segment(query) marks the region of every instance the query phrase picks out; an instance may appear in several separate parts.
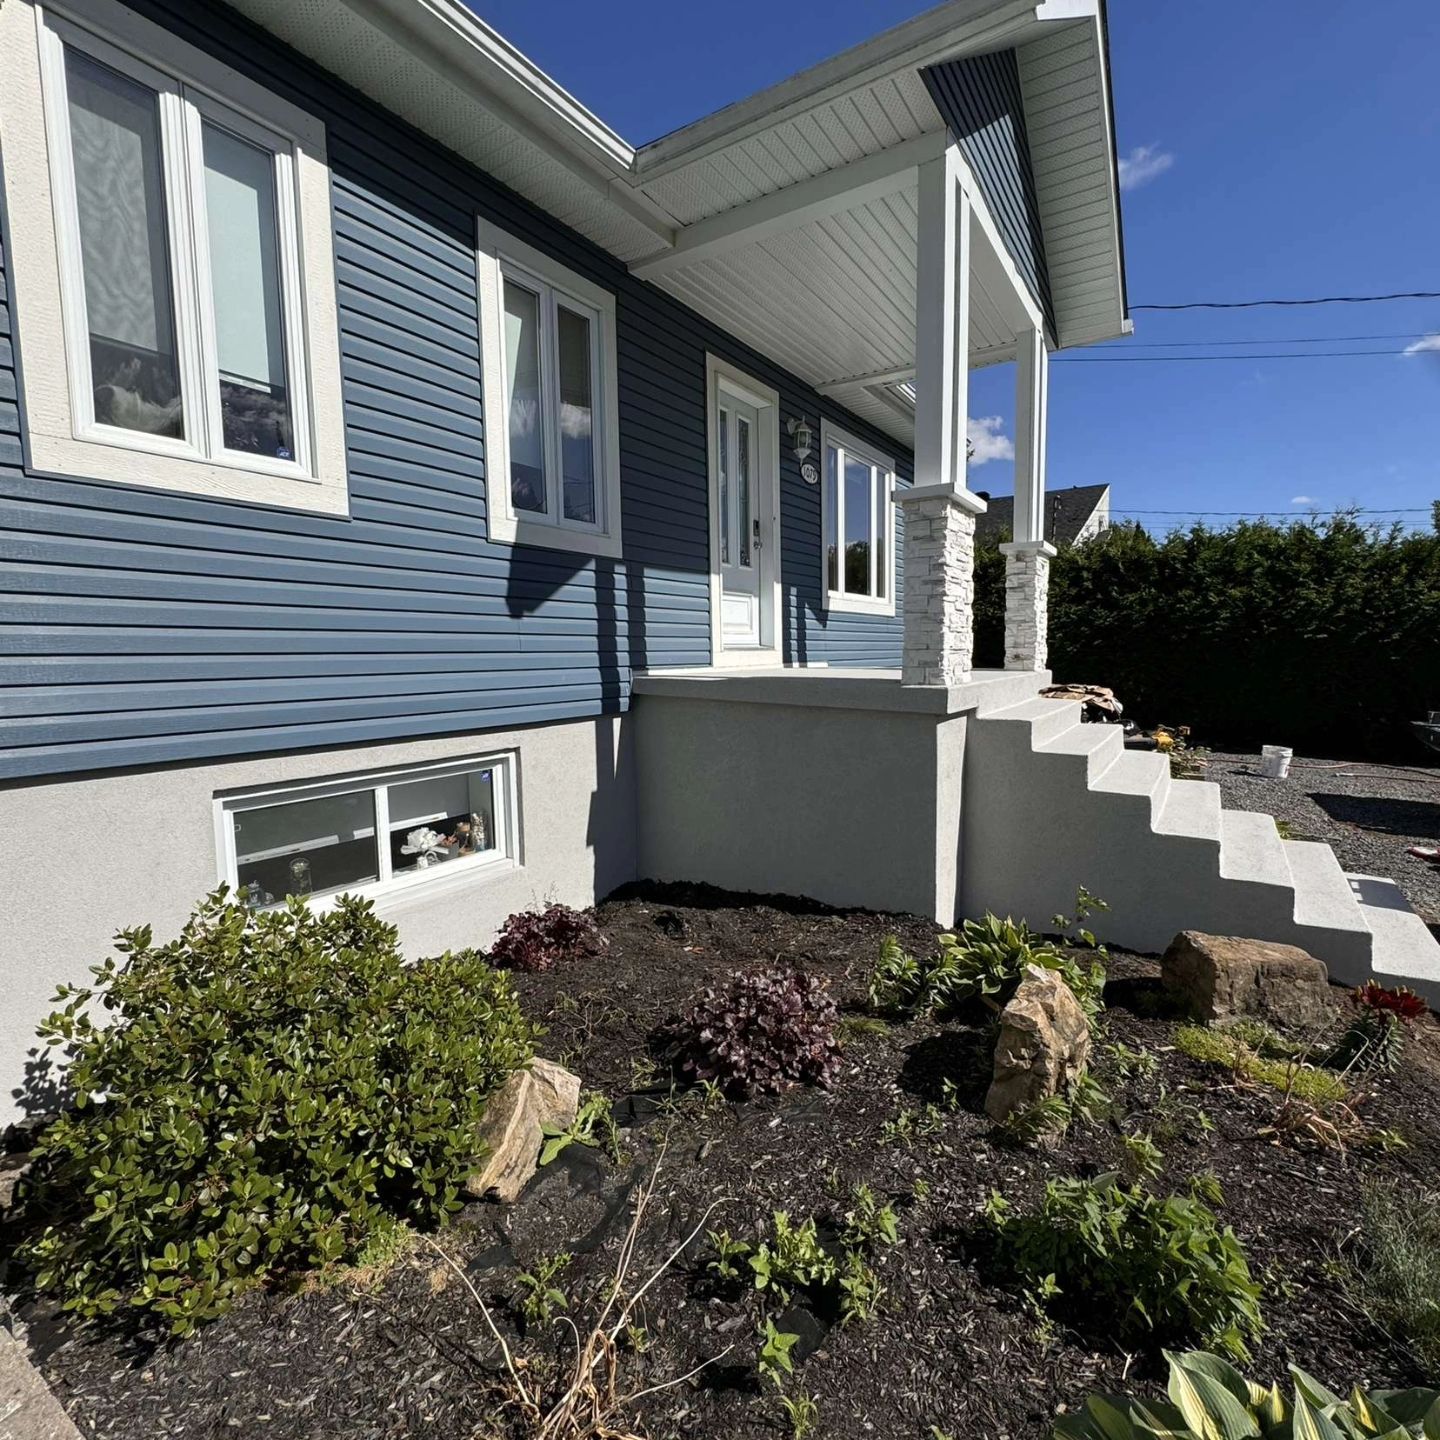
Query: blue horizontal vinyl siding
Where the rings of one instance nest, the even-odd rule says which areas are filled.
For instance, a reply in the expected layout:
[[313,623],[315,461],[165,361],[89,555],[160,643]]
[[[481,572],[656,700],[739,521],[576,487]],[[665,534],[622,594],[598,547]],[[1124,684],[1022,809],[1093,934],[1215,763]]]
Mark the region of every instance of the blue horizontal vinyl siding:
[[1053,333],[1054,319],[1017,59],[1013,49],[944,62],[921,71],[931,97],[975,175],[1007,249]]
[[[136,0],[134,8],[324,119],[328,133],[351,513],[347,518],[310,515],[134,487],[29,474],[23,467],[12,328],[0,251],[0,724],[0,778],[409,738],[581,718],[624,708],[633,668],[706,664],[710,660],[705,355],[713,351],[780,391],[783,414],[829,415],[892,450],[896,447],[552,219],[211,0]],[[624,559],[489,544],[473,232],[476,211],[616,294]],[[897,666],[899,623],[881,617],[825,616],[820,591],[819,495],[787,452],[782,469],[782,564],[786,660]]]

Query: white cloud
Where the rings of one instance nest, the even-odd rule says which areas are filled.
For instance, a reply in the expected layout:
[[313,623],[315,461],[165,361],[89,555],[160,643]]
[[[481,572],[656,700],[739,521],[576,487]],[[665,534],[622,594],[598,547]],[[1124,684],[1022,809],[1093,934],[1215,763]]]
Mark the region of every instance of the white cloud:
[[1307,495],[1297,495],[1292,498],[1290,503],[1295,506],[1314,506],[1320,503],[1315,497],[1311,497]]
[[1407,356],[1427,352],[1433,352],[1440,351],[1440,332],[1436,332],[1427,335],[1405,347],[1403,354]]
[[1011,439],[1002,432],[1003,417],[996,415],[985,417],[969,417],[967,425],[967,437],[973,449],[969,459],[971,465],[981,465],[994,460],[1009,460],[1014,458],[1014,447]]
[[1136,189],[1161,175],[1174,164],[1174,154],[1160,150],[1157,145],[1143,145],[1133,148],[1129,154],[1119,158],[1119,183],[1122,191]]

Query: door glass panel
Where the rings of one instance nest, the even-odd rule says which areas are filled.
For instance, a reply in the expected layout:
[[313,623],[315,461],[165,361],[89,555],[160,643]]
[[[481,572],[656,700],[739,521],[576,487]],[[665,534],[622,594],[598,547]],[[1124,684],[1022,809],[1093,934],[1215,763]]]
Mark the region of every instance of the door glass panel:
[[750,488],[750,465],[752,434],[750,422],[745,417],[737,417],[737,439],[736,452],[738,501],[738,534],[740,549],[740,565],[748,568],[751,564],[752,512]]
[[728,565],[731,560],[730,532],[731,526],[730,506],[729,459],[730,413],[726,408],[719,408],[719,510],[722,563]]
[[835,446],[827,446],[825,456],[824,536],[823,540],[826,558],[827,589],[832,592],[839,592],[839,575],[837,533],[839,508],[839,491],[838,482],[839,452]]
[[174,326],[174,307],[167,239],[158,97],[155,92],[67,48],[66,77],[96,422],[146,434],[184,438],[184,420]]
[[862,596],[870,595],[871,534],[873,505],[870,465],[847,456],[844,463],[845,559],[845,593]]
[[367,791],[289,802],[241,811],[233,816],[238,884],[247,888],[247,902],[252,905],[275,903],[290,895],[321,895],[375,882],[378,876],[373,791]]
[[559,352],[563,514],[566,519],[589,523],[596,522],[594,457],[591,320],[563,305],[557,305],[558,348]]
[[427,869],[443,862],[489,852],[497,849],[493,770],[487,768],[470,774],[430,778],[388,786],[390,821],[389,843],[392,873],[396,875]]
[[874,532],[876,557],[875,574],[875,591],[877,598],[886,598],[886,573],[888,564],[889,516],[888,475],[877,467],[872,472],[874,478],[875,510]]
[[284,350],[274,154],[207,122],[203,126],[205,199],[216,335],[223,441],[225,448],[286,460],[294,459],[291,411]]
[[506,386],[508,416],[512,506],[519,511],[545,513],[547,509],[545,481],[540,349],[540,296],[507,279],[504,283]]

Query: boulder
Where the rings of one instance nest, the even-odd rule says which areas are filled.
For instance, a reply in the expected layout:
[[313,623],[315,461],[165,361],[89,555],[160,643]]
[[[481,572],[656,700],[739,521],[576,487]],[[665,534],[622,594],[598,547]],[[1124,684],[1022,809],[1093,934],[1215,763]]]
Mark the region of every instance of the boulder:
[[986,1114],[999,1124],[1056,1094],[1067,1092],[1085,1071],[1091,1050],[1090,1026],[1085,1013],[1062,977],[1054,971],[1030,964],[1016,992],[1002,1012],[994,1060],[993,1079],[985,1101]]
[[4,1219],[7,1212],[11,1210],[15,1203],[15,1193],[20,1182],[30,1168],[30,1158],[27,1152],[20,1152],[9,1154],[0,1154],[0,1222]]
[[475,1198],[492,1197],[503,1203],[513,1203],[536,1170],[543,1138],[542,1127],[547,1125],[564,1129],[575,1123],[581,1087],[580,1078],[553,1062],[536,1057],[527,1069],[514,1071],[488,1103],[481,1124],[481,1137],[487,1147],[482,1167],[466,1180],[465,1192]]
[[1207,1022],[1252,1017],[1279,1027],[1304,1030],[1319,1029],[1335,1020],[1325,964],[1296,946],[1184,930],[1174,938],[1161,960],[1163,985],[1197,1018]]

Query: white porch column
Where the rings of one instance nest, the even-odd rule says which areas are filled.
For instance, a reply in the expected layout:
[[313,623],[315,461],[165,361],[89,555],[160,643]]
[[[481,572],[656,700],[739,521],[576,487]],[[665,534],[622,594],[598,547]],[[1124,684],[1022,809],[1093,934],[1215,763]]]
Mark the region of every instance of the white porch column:
[[974,518],[986,505],[965,486],[967,414],[971,216],[958,149],[951,144],[944,155],[919,167],[916,315],[916,425],[914,486],[896,494],[904,515],[903,684],[951,686],[968,678],[973,659],[973,574]]
[[1045,669],[1048,657],[1048,590],[1050,561],[1057,551],[1044,539],[1048,390],[1048,355],[1042,330],[1037,326],[1017,335],[1017,376],[1014,525],[1013,541],[1000,546],[1006,558],[1005,633],[1005,669],[1032,671]]

